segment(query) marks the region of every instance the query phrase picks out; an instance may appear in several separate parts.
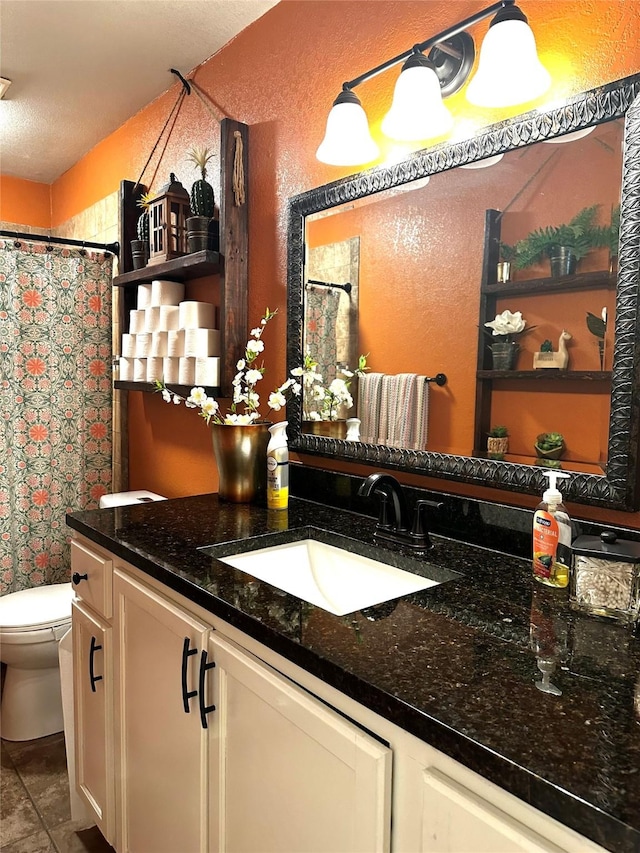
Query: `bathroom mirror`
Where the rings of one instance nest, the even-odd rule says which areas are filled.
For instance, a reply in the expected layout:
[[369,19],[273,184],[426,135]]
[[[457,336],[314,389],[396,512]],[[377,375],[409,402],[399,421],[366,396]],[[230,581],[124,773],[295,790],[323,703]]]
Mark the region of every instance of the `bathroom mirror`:
[[[375,441],[351,441],[310,434],[303,427],[302,401],[294,400],[288,406],[290,444],[301,452],[537,495],[546,483],[534,454],[490,459],[478,440],[477,384],[484,381],[483,362],[487,341],[479,328],[486,285],[496,281],[497,244],[488,244],[487,211],[494,209],[503,220],[503,239],[520,239],[522,229],[557,223],[522,219],[526,196],[561,192],[563,204],[574,193],[575,213],[583,206],[584,188],[597,181],[600,165],[579,167],[579,182],[560,190],[558,167],[569,150],[605,154],[622,140],[623,150],[609,152],[618,172],[618,189],[601,202],[612,207],[616,192],[621,205],[617,276],[610,276],[609,296],[592,287],[592,302],[583,302],[571,330],[580,342],[572,352],[576,368],[590,374],[579,390],[572,381],[545,392],[549,430],[557,429],[550,400],[556,399],[558,409],[577,406],[583,397],[599,401],[595,416],[587,406],[579,432],[601,434],[601,455],[587,464],[562,459],[562,469],[572,474],[563,491],[569,500],[628,510],[639,508],[637,465],[639,432],[640,340],[638,310],[640,239],[640,102],[640,74],[570,98],[563,105],[535,111],[489,127],[471,139],[434,146],[391,166],[374,168],[298,195],[289,202],[287,370],[302,365],[305,351],[305,291],[312,274],[307,259],[320,246],[358,240],[358,288],[357,341],[351,341],[351,352],[369,353],[372,370],[393,374],[411,372],[431,378],[446,373],[447,385],[430,384],[426,450]],[[495,302],[499,309],[521,310],[529,322],[550,338],[566,319],[548,280],[540,288],[551,301],[535,311],[516,290]],[[509,383],[495,383],[498,410],[515,419],[526,418],[545,384],[532,381],[526,391]],[[608,303],[607,366],[580,364],[580,359],[596,356],[598,343],[586,327],[584,308],[597,315]],[[365,215],[377,224],[377,241],[368,240],[352,224]],[[430,346],[429,324],[435,322],[450,334],[445,345]],[[401,204],[408,212],[405,220],[381,218],[384,208],[399,210]],[[584,260],[601,269],[609,258]],[[413,250],[413,270],[407,273],[406,260]],[[409,349],[414,355],[411,364],[400,356]],[[378,313],[374,335],[369,319]],[[425,234],[429,244],[428,257],[423,249]],[[513,172],[516,163],[530,170]]]

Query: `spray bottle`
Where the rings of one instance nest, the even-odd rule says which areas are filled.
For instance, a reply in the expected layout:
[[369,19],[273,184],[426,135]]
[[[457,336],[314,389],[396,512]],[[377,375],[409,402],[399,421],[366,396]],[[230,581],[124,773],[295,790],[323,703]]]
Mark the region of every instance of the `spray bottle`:
[[286,429],[288,422],[284,421],[273,425],[268,429],[271,435],[267,448],[267,509],[283,510],[288,508],[289,490],[289,456]]
[[549,485],[535,511],[533,521],[533,575],[536,580],[548,586],[559,588],[567,587],[569,580],[569,569],[571,561],[571,545],[572,535],[571,522],[566,508],[562,502],[562,495],[555,485],[558,478],[569,478],[568,474],[556,471],[544,471],[543,475],[549,477]]

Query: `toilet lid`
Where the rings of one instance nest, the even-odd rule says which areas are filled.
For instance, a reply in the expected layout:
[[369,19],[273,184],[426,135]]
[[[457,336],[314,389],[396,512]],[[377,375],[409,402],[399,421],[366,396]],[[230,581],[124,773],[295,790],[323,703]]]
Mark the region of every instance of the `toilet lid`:
[[71,620],[71,605],[73,598],[73,592],[71,583],[46,585],[23,590],[5,595],[0,598],[0,629],[11,629],[42,628],[60,624]]

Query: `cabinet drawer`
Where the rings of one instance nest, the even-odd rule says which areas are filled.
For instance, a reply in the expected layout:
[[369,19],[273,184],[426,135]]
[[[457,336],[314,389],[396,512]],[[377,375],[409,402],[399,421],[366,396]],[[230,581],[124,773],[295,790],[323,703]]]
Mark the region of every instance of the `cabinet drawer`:
[[90,548],[76,540],[71,541],[71,555],[72,583],[75,594],[97,613],[109,620],[112,616],[112,586],[113,564],[108,554],[104,554]]

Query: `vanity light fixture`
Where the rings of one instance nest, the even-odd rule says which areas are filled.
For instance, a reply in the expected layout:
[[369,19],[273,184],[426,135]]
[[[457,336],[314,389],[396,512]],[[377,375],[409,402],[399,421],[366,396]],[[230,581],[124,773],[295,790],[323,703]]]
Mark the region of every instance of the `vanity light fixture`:
[[467,98],[476,105],[503,107],[527,102],[544,93],[550,85],[551,77],[537,57],[535,39],[525,16],[513,0],[501,0],[344,84],[328,116],[325,136],[316,153],[318,160],[331,165],[355,166],[371,162],[379,156],[379,148],[371,135],[366,114],[353,89],[387,69],[403,63],[395,89],[391,108],[382,121],[381,130],[386,136],[399,141],[412,142],[441,136],[452,128],[453,118],[441,99],[458,91],[468,79],[475,60],[475,44],[467,29],[496,13],[481,48],[478,70],[468,87]]
[[0,100],[3,99],[12,81],[6,78],[0,77]]

